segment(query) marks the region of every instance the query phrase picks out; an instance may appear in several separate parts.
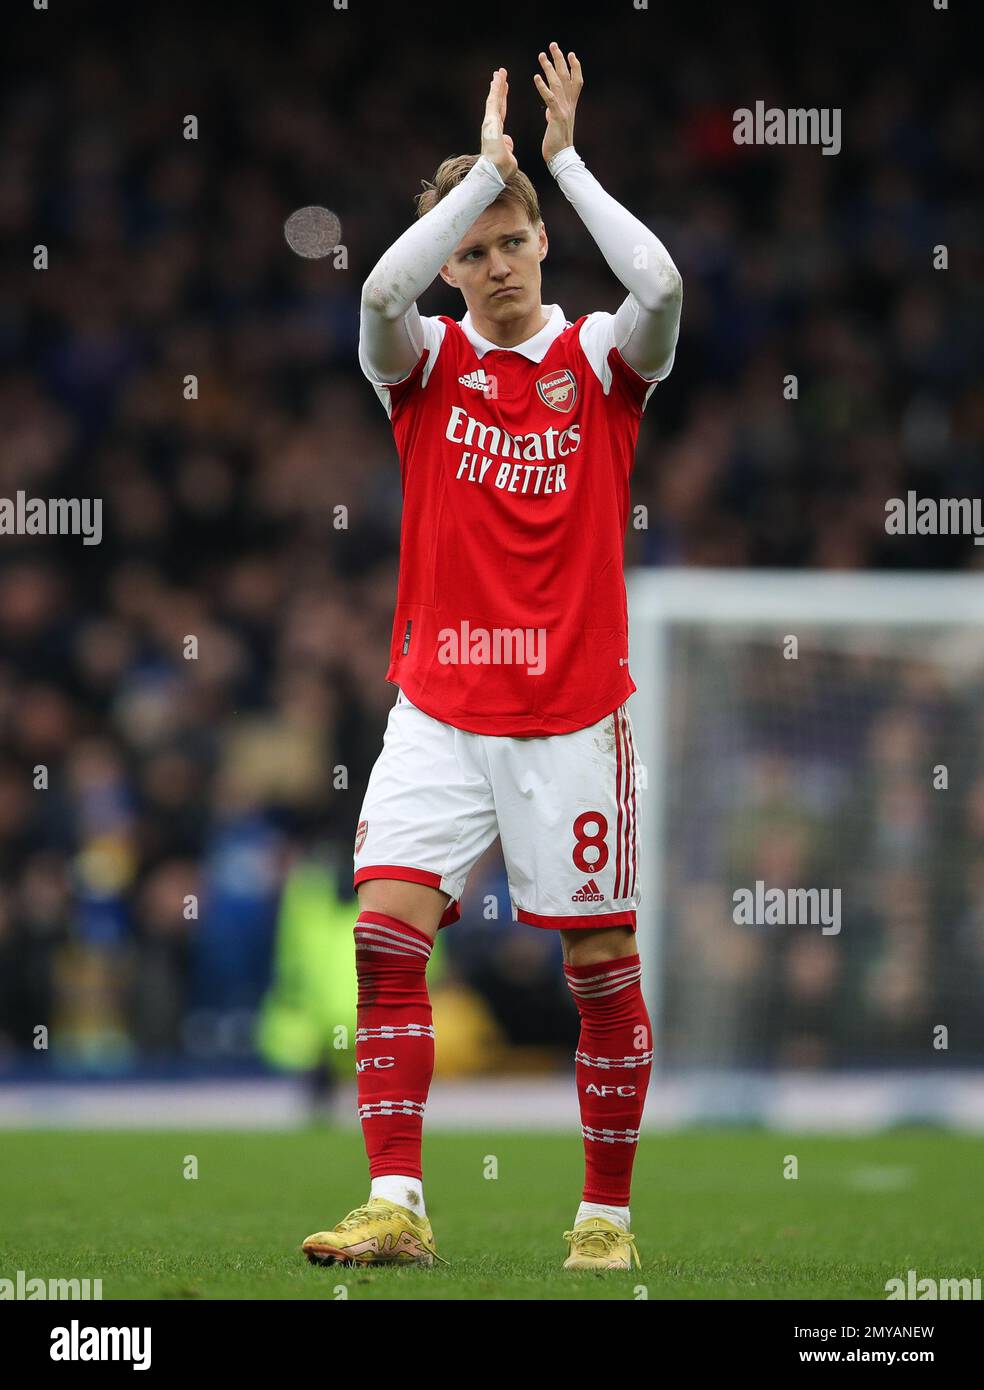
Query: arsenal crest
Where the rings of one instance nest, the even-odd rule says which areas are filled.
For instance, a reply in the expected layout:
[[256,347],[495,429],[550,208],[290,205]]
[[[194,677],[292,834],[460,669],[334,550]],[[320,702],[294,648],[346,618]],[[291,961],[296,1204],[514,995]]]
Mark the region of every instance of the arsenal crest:
[[361,849],[364,843],[366,837],[368,826],[368,820],[363,820],[359,822],[355,838],[355,852],[358,853]]
[[536,381],[536,389],[542,401],[552,409],[565,413],[571,410],[577,398],[577,384],[573,373],[567,368],[550,373]]

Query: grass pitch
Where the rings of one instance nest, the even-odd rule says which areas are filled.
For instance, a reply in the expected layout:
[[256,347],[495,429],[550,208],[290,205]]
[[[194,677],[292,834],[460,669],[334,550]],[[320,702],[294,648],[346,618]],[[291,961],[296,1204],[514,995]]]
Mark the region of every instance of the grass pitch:
[[[297,1249],[305,1235],[333,1224],[368,1195],[361,1133],[314,1128],[303,1132],[8,1132],[0,1135],[0,1277],[102,1278],[105,1299],[334,1299],[343,1285],[350,1299],[529,1300],[632,1300],[644,1284],[648,1299],[885,1299],[885,1281],[914,1268],[921,1277],[980,1277],[984,1234],[984,1206],[978,1198],[984,1139],[913,1128],[853,1139],[727,1129],[644,1135],[636,1162],[632,1214],[643,1267],[630,1273],[566,1273],[560,1268],[580,1193],[582,1158],[578,1135],[487,1133],[425,1135],[426,1198],[439,1250],[452,1267],[352,1269],[310,1267]],[[787,1154],[798,1158],[798,1178],[782,1177]],[[188,1154],[197,1157],[198,1179],[184,1178]],[[486,1178],[492,1156],[499,1176]]]

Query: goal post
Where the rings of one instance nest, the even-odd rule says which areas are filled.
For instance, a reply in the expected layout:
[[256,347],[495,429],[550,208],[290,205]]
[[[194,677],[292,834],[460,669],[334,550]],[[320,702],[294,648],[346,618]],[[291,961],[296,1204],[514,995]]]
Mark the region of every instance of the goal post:
[[942,574],[640,569],[628,574],[631,668],[638,689],[629,703],[641,769],[639,939],[657,1070],[832,1071],[984,1064],[984,785],[984,573]]

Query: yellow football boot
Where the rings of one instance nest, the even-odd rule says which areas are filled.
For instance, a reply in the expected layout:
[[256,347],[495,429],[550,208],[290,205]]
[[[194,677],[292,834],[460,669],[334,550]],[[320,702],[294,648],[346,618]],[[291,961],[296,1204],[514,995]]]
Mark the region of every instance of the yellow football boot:
[[642,1266],[635,1244],[635,1237],[604,1218],[592,1217],[581,1221],[573,1230],[564,1233],[564,1239],[570,1241],[570,1255],[564,1263],[564,1269],[631,1269],[633,1257],[637,1268]]
[[335,1228],[313,1234],[303,1241],[301,1249],[311,1263],[322,1265],[416,1264],[430,1266],[437,1260],[447,1264],[437,1255],[430,1221],[390,1201],[377,1197],[350,1212]]

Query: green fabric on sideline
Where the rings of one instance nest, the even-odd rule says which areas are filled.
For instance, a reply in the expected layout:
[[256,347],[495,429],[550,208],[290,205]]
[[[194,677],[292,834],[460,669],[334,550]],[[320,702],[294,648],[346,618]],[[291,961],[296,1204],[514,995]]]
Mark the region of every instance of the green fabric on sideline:
[[[357,900],[341,901],[333,873],[315,859],[301,860],[287,875],[279,908],[274,953],[273,981],[261,1005],[256,1042],[261,1056],[272,1067],[288,1070],[310,1070],[323,1055],[332,1068],[348,1078],[354,1074],[357,985],[355,968],[353,930],[359,913]],[[442,977],[440,936],[428,965],[428,983],[437,982]]]

